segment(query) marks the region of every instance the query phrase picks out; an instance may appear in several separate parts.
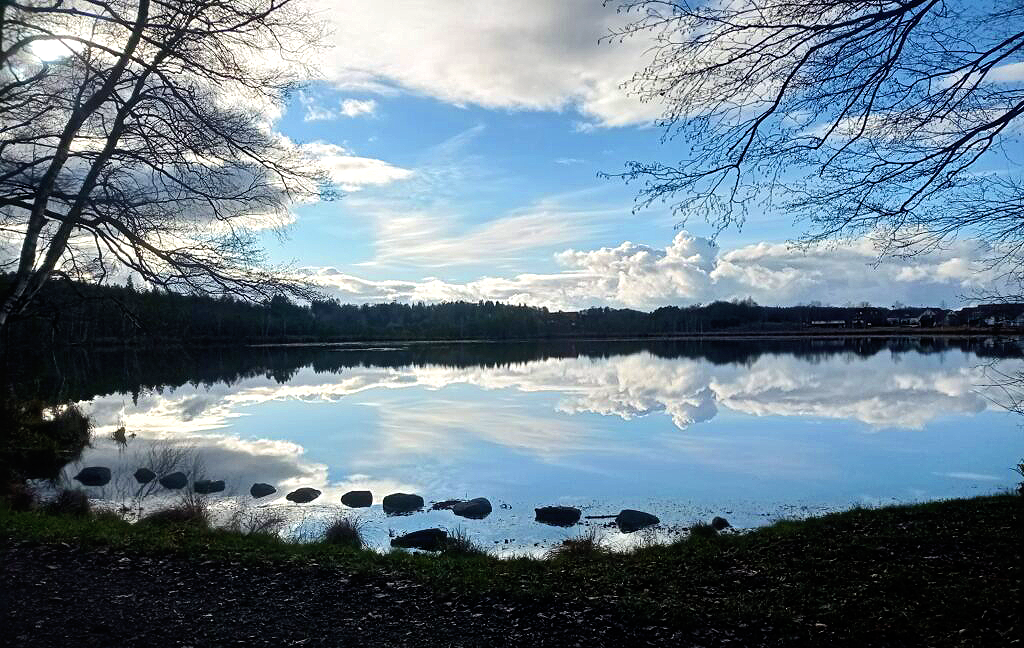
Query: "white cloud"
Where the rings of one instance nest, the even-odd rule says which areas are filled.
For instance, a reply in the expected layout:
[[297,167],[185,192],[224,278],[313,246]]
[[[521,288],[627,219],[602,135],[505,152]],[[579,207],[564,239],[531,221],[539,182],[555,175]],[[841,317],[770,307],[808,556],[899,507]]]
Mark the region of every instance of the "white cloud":
[[299,148],[329,174],[332,181],[346,191],[357,191],[366,186],[378,186],[409,178],[413,175],[413,171],[395,166],[381,160],[356,156],[342,146],[318,140],[301,145]]
[[367,100],[346,99],[341,102],[341,108],[340,113],[345,116],[350,118],[362,115],[371,115],[375,114],[377,107],[377,102],[371,99]]
[[315,104],[306,105],[306,112],[304,116],[304,121],[308,122],[313,121],[322,121],[335,119],[338,115],[331,110]]
[[491,108],[543,110],[577,109],[591,125],[619,126],[650,122],[662,112],[660,106],[629,97],[619,86],[639,68],[650,42],[640,38],[623,42],[597,42],[612,26],[621,25],[626,18],[597,0],[476,3],[468,0],[453,0],[441,3],[413,0],[384,4],[348,0],[344,2],[333,1],[324,4],[324,14],[335,19],[330,33],[335,46],[329,59],[321,63],[326,79],[341,88],[366,91],[402,89],[431,96],[454,104],[475,104]]
[[542,202],[527,209],[515,211],[478,225],[469,226],[459,233],[452,232],[449,225],[450,219],[434,212],[416,212],[404,214],[393,214],[379,219],[377,244],[379,261],[403,261],[431,267],[471,264],[483,262],[492,263],[518,259],[526,255],[535,255],[538,248],[555,245],[563,245],[592,234],[599,229],[600,212],[573,209]]
[[[879,261],[870,240],[801,250],[784,244],[760,243],[722,252],[709,240],[680,231],[664,249],[629,242],[592,250],[566,250],[554,256],[567,270],[549,274],[527,273],[506,277],[487,276],[460,283],[431,278],[415,281],[375,281],[358,278],[334,268],[308,269],[313,280],[334,291],[341,300],[370,301],[436,301],[489,299],[561,309],[576,309],[596,305],[651,309],[664,305],[750,297],[765,305],[789,305],[814,301],[839,305],[849,302],[928,304],[951,303],[994,280],[980,265],[986,253],[967,242],[909,259]],[[483,256],[489,260],[511,255],[541,243],[579,235],[559,212],[515,215],[475,229],[460,237],[444,237],[428,220],[411,216],[406,221],[396,220],[386,241],[398,251],[383,256],[392,260],[400,258],[441,266]]]

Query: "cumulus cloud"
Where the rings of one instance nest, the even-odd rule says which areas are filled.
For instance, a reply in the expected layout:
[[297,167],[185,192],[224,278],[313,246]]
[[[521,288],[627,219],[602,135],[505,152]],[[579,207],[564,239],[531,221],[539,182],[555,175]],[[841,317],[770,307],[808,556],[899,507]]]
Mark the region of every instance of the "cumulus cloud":
[[339,87],[361,91],[402,90],[428,95],[455,104],[476,104],[484,107],[541,110],[577,109],[589,125],[614,126],[648,123],[661,114],[661,107],[629,96],[620,86],[641,64],[650,41],[642,39],[602,43],[597,40],[626,19],[611,6],[592,0],[479,3],[463,0],[438,3],[410,0],[386,5],[350,0],[338,3],[334,0],[324,7],[324,15],[333,18],[331,36],[338,54],[321,63],[326,79]]
[[[575,309],[598,305],[652,309],[660,306],[751,297],[766,305],[789,305],[814,301],[835,304],[867,302],[885,305],[895,302],[935,305],[943,301],[955,302],[962,297],[994,280],[982,263],[987,253],[967,241],[909,259],[879,261],[869,239],[842,245],[797,249],[782,243],[757,243],[722,252],[708,239],[681,232],[664,249],[630,242],[591,250],[566,250],[554,256],[566,270],[553,273],[518,274],[510,277],[485,276],[468,282],[452,282],[433,277],[415,281],[376,281],[363,279],[334,268],[309,268],[307,274],[342,300],[367,301],[407,301],[494,300],[543,306],[555,309]],[[412,260],[459,259],[463,253],[478,258],[482,249],[495,257],[513,253],[519,240],[504,235],[509,228],[484,226],[460,238],[443,238],[430,228],[395,222],[394,227],[410,240],[402,241],[396,232],[391,244]],[[557,217],[522,216],[523,238],[532,244],[531,231],[550,242],[558,231],[572,236]]]
[[318,140],[303,144],[299,148],[318,165],[327,172],[334,183],[346,191],[357,191],[367,186],[379,186],[406,179],[413,175],[413,171],[392,165],[382,160],[357,156],[343,146]]
[[371,99],[369,100],[346,99],[341,102],[340,114],[350,118],[362,115],[371,115],[375,114],[377,107],[377,102]]

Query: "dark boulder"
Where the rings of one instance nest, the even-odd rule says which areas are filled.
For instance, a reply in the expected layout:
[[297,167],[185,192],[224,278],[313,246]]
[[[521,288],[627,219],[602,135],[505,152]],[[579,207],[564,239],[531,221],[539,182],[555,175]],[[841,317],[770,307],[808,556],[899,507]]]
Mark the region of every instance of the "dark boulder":
[[286,499],[301,504],[311,502],[321,495],[321,491],[310,487],[302,487],[291,492],[286,495]]
[[419,510],[424,506],[424,501],[422,497],[414,494],[396,493],[385,496],[382,502],[383,510],[388,514],[404,514]]
[[222,480],[198,480],[194,482],[193,487],[194,491],[199,494],[209,494],[221,492],[225,490],[225,482]]
[[451,508],[452,512],[456,515],[472,519],[483,519],[492,512],[492,507],[490,502],[485,498],[480,497],[467,501],[455,503]]
[[86,486],[103,486],[110,482],[111,478],[111,472],[109,468],[105,467],[85,467],[73,478]]
[[624,509],[616,516],[615,521],[619,529],[624,533],[631,533],[656,524],[660,522],[659,518],[651,514],[636,510]]
[[253,498],[260,498],[268,496],[276,492],[276,488],[274,486],[264,483],[254,483],[250,489],[250,493]]
[[558,526],[571,526],[577,523],[581,516],[581,511],[575,507],[561,506],[550,506],[535,508],[535,521],[543,523]]
[[372,493],[369,491],[351,491],[341,495],[341,503],[351,508],[355,508],[370,507],[372,504]]
[[156,474],[151,470],[147,468],[140,468],[134,472],[134,477],[139,484],[146,484],[152,481],[156,478]]
[[446,531],[441,529],[431,528],[412,532],[398,537],[391,540],[390,546],[404,548],[412,548],[430,551],[441,551],[447,542],[448,535]]
[[187,476],[182,472],[175,472],[164,476],[159,479],[159,483],[165,488],[173,490],[183,489],[187,484]]
[[716,531],[720,531],[731,526],[729,522],[723,517],[716,516],[711,520],[711,525]]

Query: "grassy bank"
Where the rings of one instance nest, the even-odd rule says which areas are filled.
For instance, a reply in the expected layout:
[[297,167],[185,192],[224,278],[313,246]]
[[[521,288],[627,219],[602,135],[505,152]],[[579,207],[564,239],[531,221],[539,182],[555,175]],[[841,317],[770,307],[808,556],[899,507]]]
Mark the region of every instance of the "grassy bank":
[[413,577],[448,595],[541,599],[582,598],[632,616],[639,623],[655,623],[676,627],[751,627],[790,640],[859,642],[870,645],[1009,645],[1019,630],[1017,605],[1021,599],[1021,496],[1001,495],[876,509],[857,509],[802,521],[784,521],[749,533],[690,537],[673,545],[648,547],[623,555],[599,551],[569,551],[549,560],[526,559],[498,560],[488,556],[385,554],[340,548],[326,544],[292,544],[273,537],[182,526],[130,525],[112,517],[93,518],[0,511],[0,536],[7,540],[110,546],[147,553],[174,553],[215,560],[332,564],[349,572],[383,571]]

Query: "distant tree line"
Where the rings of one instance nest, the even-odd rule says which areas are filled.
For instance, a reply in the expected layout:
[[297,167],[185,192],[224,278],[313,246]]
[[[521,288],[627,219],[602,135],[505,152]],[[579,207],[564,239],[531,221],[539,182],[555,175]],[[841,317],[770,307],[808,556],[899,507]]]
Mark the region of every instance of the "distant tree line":
[[80,347],[68,347],[41,354],[32,350],[0,367],[0,405],[5,395],[17,403],[32,401],[51,406],[113,394],[129,394],[136,401],[140,394],[191,385],[210,387],[217,384],[231,385],[247,379],[264,378],[283,385],[307,367],[317,374],[342,374],[359,367],[380,367],[398,370],[409,367],[436,366],[451,368],[497,368],[550,359],[584,357],[598,359],[644,352],[662,359],[688,359],[715,365],[751,365],[765,355],[791,356],[813,364],[837,356],[868,358],[878,355],[969,353],[987,360],[1024,357],[1022,345],[1013,337],[953,337],[915,332],[904,336],[800,337],[712,339],[702,338],[610,340],[570,339],[488,343],[437,342],[428,344],[394,342],[336,347],[313,346],[113,348],[96,351]]
[[[801,305],[788,307],[763,307],[750,300],[658,308],[651,313],[628,309],[592,308],[572,313],[496,302],[342,304],[334,300],[317,300],[300,305],[281,295],[258,304],[230,297],[193,296],[158,290],[138,290],[131,286],[100,286],[62,279],[47,283],[34,306],[11,324],[4,344],[11,350],[83,345],[96,346],[210,345],[371,340],[548,339],[669,336],[743,332],[760,333],[842,328],[861,329],[888,327],[975,327],[1012,329],[1024,326],[1024,304],[984,305],[957,311],[898,307]],[[10,279],[10,275],[0,277],[0,286]]]

